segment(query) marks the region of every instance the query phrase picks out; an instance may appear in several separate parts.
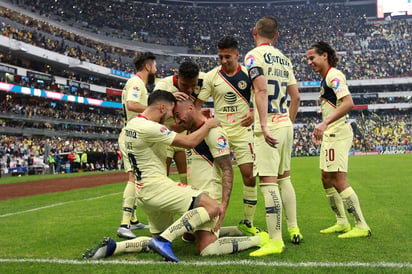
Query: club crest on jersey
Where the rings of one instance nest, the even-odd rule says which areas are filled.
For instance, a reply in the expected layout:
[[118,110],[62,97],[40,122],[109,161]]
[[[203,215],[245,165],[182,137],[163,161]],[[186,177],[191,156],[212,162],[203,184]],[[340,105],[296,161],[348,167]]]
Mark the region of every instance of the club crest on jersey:
[[246,58],[245,65],[248,69],[252,67],[255,63],[256,60],[254,56],[250,55],[252,56],[249,56]]
[[227,140],[224,136],[220,136],[217,141],[218,146],[221,148],[226,148],[228,143],[227,144]]
[[238,83],[238,85],[239,89],[244,90],[247,86],[247,85],[246,81],[242,80]]
[[172,132],[165,127],[162,127],[161,126],[160,131],[162,134],[170,135],[171,133]]

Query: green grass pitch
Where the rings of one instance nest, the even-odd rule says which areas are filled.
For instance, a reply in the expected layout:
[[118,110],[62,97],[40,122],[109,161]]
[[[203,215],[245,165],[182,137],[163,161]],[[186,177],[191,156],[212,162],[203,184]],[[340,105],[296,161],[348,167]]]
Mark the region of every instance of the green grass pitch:
[[[412,273],[412,197],[411,193],[412,173],[412,154],[407,155],[351,156],[348,181],[357,193],[366,219],[372,230],[373,234],[371,238],[354,239],[338,239],[336,235],[321,235],[318,230],[335,223],[334,215],[330,209],[321,185],[318,157],[293,158],[291,174],[297,197],[299,225],[304,236],[304,241],[299,247],[288,242],[286,225],[283,221],[283,233],[286,249],[283,254],[252,259],[248,255],[253,249],[230,255],[204,258],[196,255],[194,245],[185,243],[180,239],[176,239],[173,244],[175,254],[182,260],[179,264],[164,263],[158,254],[128,254],[97,261],[89,262],[82,260],[81,255],[86,249],[94,246],[105,236],[110,236],[119,241],[116,232],[120,219],[121,202],[124,183],[43,195],[0,201],[0,273],[263,273],[345,273],[349,272],[364,273]],[[239,171],[236,167],[233,192],[224,225],[236,225],[243,215],[242,194],[242,184]],[[256,226],[266,228],[263,199],[259,189],[259,198],[255,221]],[[140,209],[138,213],[141,220],[146,222],[146,218]],[[7,178],[1,178],[0,183],[19,183],[16,181],[7,182]],[[147,231],[135,231],[139,235],[150,235]],[[37,176],[29,176],[38,179],[42,179]]]

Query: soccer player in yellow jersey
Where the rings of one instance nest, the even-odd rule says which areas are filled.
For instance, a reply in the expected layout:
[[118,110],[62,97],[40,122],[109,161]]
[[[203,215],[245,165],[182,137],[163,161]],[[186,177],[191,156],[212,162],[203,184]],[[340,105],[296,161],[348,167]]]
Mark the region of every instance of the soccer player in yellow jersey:
[[[143,112],[147,105],[147,101],[148,93],[145,85],[154,83],[155,73],[157,72],[156,63],[156,58],[154,54],[150,52],[142,52],[138,54],[134,60],[136,70],[136,74],[127,81],[122,93],[122,104],[125,120],[125,124],[133,118],[139,113]],[[117,231],[117,235],[122,238],[132,239],[136,237],[132,230],[133,229],[138,229],[147,228],[147,226],[139,222],[136,216],[135,193],[135,179],[133,173],[133,171],[128,158],[124,141],[124,128],[123,128],[118,138],[119,147],[122,153],[122,157],[125,171],[128,173],[128,181],[123,194],[122,214],[121,223]]]
[[180,93],[186,94],[187,96],[183,95],[183,97],[177,99],[185,99],[189,97],[192,101],[195,101],[203,85],[204,77],[205,73],[201,72],[197,64],[190,61],[183,61],[179,66],[177,75],[169,76],[159,80],[156,84],[154,90],[160,89],[168,91],[172,93],[176,96]]
[[[328,44],[324,42],[317,42],[311,46],[307,52],[308,64],[312,67],[313,71],[319,73],[322,77],[320,94],[322,115],[322,122],[315,126],[312,138],[316,145],[321,143],[320,156],[320,164],[322,183],[331,207],[335,214],[337,220],[336,224],[320,231],[322,233],[342,233],[337,238],[344,238],[367,237],[371,235],[371,231],[364,218],[357,195],[350,185],[348,184],[346,175],[348,168],[348,155],[352,144],[353,136],[352,128],[346,120],[346,115],[353,108],[354,104],[343,73],[335,68],[338,62],[338,58],[334,49]],[[344,204],[349,212],[354,218],[356,226],[352,230],[345,213]]]
[[[225,131],[221,126],[210,130],[208,134],[203,141],[194,148],[186,150],[186,156],[188,168],[188,185],[204,191],[219,203],[221,208],[222,220],[225,215],[231,193],[233,180],[233,172],[230,157],[230,151],[228,139]],[[197,252],[202,256],[227,254],[239,252],[254,246],[260,246],[263,242],[268,240],[268,234],[265,232],[256,233],[250,237],[222,237],[218,239],[219,235],[219,231],[213,231],[217,220],[215,219],[197,228],[194,233],[196,240]],[[202,127],[207,119],[194,105],[189,99],[184,101],[178,101],[174,110],[174,116],[176,123],[191,132],[194,132]],[[243,236],[242,232],[235,228],[225,226],[224,230],[234,232],[236,236]],[[220,228],[221,223],[217,224]]]
[[[185,135],[171,131],[161,124],[174,115],[172,112],[175,105],[176,99],[172,94],[166,91],[156,90],[149,97],[148,106],[142,114],[128,122],[125,130],[127,151],[136,179],[136,191],[138,203],[148,216],[150,231],[155,237],[150,240],[149,245],[151,249],[162,255],[167,260],[176,262],[180,260],[174,255],[170,243],[185,232],[194,230],[199,226],[217,217],[217,226],[213,229],[218,230],[224,215],[222,210],[218,203],[207,194],[200,190],[192,188],[182,184],[177,184],[167,176],[166,167],[166,147],[170,145],[186,148],[192,148],[199,144],[207,135],[210,129],[221,124],[215,119],[208,119],[203,126],[191,134]],[[177,221],[173,222],[175,215],[182,215]]]
[[[164,180],[157,174],[166,167],[164,163],[160,163],[158,159],[152,160],[151,149],[158,156],[164,146],[158,145],[160,152],[152,146],[150,150],[132,156],[136,174],[141,177],[141,183],[137,184],[138,192],[142,192],[142,198],[147,199],[153,196],[154,201],[151,201],[154,205],[164,203],[163,213],[155,212],[152,205],[149,209],[151,213],[148,212],[149,219],[156,223],[156,226],[150,221],[151,232],[156,234],[160,233],[162,228],[172,221],[166,212],[169,208],[165,201],[172,203],[182,200],[181,195],[186,190],[191,192],[191,187],[199,189],[219,203],[219,218],[215,217],[197,227],[193,227],[183,218],[182,224],[195,235],[196,239],[197,252],[202,256],[228,254],[235,253],[261,244],[268,240],[269,236],[266,232],[261,232],[254,236],[240,237],[223,237],[218,239],[219,230],[229,202],[233,180],[233,172],[229,155],[230,151],[225,131],[220,127],[210,128],[208,133],[200,143],[191,148],[187,148],[188,180],[188,185],[181,185],[169,189],[166,181],[161,181],[167,185],[160,189],[153,189],[157,192],[151,194],[143,190],[146,184],[155,186],[158,182],[151,182],[150,178],[143,179],[144,171],[154,170],[150,175],[157,180]],[[129,252],[148,252],[150,237],[139,237],[131,240],[116,242],[107,236],[103,241],[82,256],[86,259],[98,259]],[[177,124],[193,133],[203,130],[208,122],[206,117],[196,108],[191,100],[177,101],[173,112]],[[172,138],[175,133],[171,132],[155,123],[142,120],[138,122],[144,125],[136,133],[136,137],[146,141],[146,135],[153,137],[159,135],[156,139],[150,140],[150,143]],[[225,233],[237,236],[244,236],[236,227],[225,227]],[[144,112],[139,118],[145,118]],[[134,132],[129,134],[134,138]],[[136,159],[139,154],[140,161]],[[144,141],[136,141],[136,144]],[[196,199],[192,203],[197,204]],[[134,124],[129,125],[134,128]]]
[[238,166],[240,170],[244,184],[243,190],[244,216],[239,225],[239,229],[250,235],[256,234],[256,229],[253,225],[253,220],[255,212],[257,200],[256,180],[253,174],[253,163],[254,159],[253,142],[253,133],[251,125],[253,122],[253,113],[250,109],[251,89],[251,82],[246,68],[240,65],[238,61],[239,55],[237,40],[231,36],[224,36],[218,43],[218,54],[221,65],[208,72],[205,77],[203,85],[195,104],[198,109],[212,96],[215,112],[215,117],[222,123],[222,127],[226,130],[230,147],[234,152]]
[[[303,237],[297,225],[296,210],[296,196],[290,177],[290,165],[293,140],[293,127],[292,123],[296,117],[300,99],[291,61],[272,44],[279,36],[276,18],[266,16],[258,20],[253,30],[253,34],[256,47],[247,53],[245,57],[245,64],[252,82],[254,95],[253,100],[255,109],[254,114],[254,129],[255,137],[254,141],[255,153],[255,175],[260,177],[260,185],[265,204],[267,228],[271,241],[259,249],[251,253],[250,256],[262,256],[283,253],[284,243],[282,239],[282,201],[285,206],[289,235],[293,243],[299,244]],[[290,107],[287,106],[287,95],[290,95]]]
[[[159,80],[153,90],[165,90],[174,94],[176,98],[183,100],[189,98],[194,101],[197,98],[199,91],[203,84],[203,79],[204,73],[200,72],[198,65],[190,61],[185,61],[180,64],[177,75],[169,76]],[[181,182],[186,184],[187,182],[186,167],[187,169],[186,162],[185,153],[184,149],[175,147],[169,147],[168,150],[167,165],[168,175],[172,159],[175,161]],[[182,133],[184,129],[174,126],[174,120],[171,119],[165,123],[169,128],[177,132]]]

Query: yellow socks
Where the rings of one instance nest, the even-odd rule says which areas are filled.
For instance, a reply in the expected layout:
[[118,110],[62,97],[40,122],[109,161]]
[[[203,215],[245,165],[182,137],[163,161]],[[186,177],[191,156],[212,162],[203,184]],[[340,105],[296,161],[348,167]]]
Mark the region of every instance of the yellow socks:
[[342,225],[340,226],[345,226],[349,223],[346,216],[344,207],[343,202],[341,197],[334,187],[326,189],[325,188],[326,196],[330,204],[331,208],[335,214],[337,220],[337,224]]
[[254,213],[255,215],[257,200],[257,186],[251,187],[243,185],[243,193],[244,213],[244,219],[249,220],[252,225],[253,225]]
[[356,224],[356,227],[364,229],[368,228],[368,226],[364,218],[360,205],[358,198],[352,187],[348,187],[340,193],[340,195],[346,207],[348,212],[353,216]]
[[135,202],[135,194],[136,190],[135,187],[135,183],[133,182],[128,181],[126,186],[124,190],[123,197],[122,212],[121,225],[129,225],[131,220],[134,208]]
[[159,235],[167,240],[171,242],[178,237],[182,236],[184,232],[189,232],[194,230],[198,226],[210,220],[209,214],[204,207],[197,207],[197,208],[190,210],[184,214],[163,232]]
[[151,238],[151,237],[142,236],[134,239],[118,242],[116,242],[116,248],[113,254],[113,255],[127,253],[149,252],[149,242]]
[[288,229],[289,228],[293,228],[298,227],[297,221],[296,204],[296,196],[294,188],[291,182],[290,176],[280,179],[277,180],[279,187],[282,201],[285,212],[287,224]]
[[282,233],[281,229],[282,221],[282,204],[278,184],[261,184],[260,187],[265,200],[266,220],[268,232],[271,240],[282,240]]
[[260,242],[260,236],[252,236],[250,237],[226,237],[217,239],[216,241],[210,244],[204,249],[200,253],[201,256],[218,255],[236,253],[241,251],[255,246],[259,246]]

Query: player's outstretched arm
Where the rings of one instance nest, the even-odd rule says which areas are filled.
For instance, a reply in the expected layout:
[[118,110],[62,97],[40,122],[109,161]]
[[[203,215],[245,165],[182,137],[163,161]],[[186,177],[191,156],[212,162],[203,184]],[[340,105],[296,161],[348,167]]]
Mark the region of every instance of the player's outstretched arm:
[[209,129],[214,128],[218,126],[220,126],[220,122],[216,119],[215,118],[211,118],[211,119],[206,120],[204,125],[194,132],[190,134],[186,135],[181,134],[177,134],[173,141],[171,145],[179,147],[188,149],[193,148],[201,142],[207,135],[209,131]]
[[226,155],[219,157],[215,158],[215,160],[218,165],[222,171],[222,201],[219,207],[220,207],[219,218],[217,223],[215,227],[215,231],[219,230],[222,224],[222,222],[225,216],[226,210],[228,206],[232,189],[233,181],[233,171],[231,162],[230,157],[230,155]]
[[146,108],[146,106],[138,102],[132,101],[127,101],[127,108],[130,112],[131,111],[138,113],[142,113]]
[[201,100],[198,98],[197,98],[194,103],[196,109],[200,110],[202,107],[202,105],[206,102],[202,100]]

